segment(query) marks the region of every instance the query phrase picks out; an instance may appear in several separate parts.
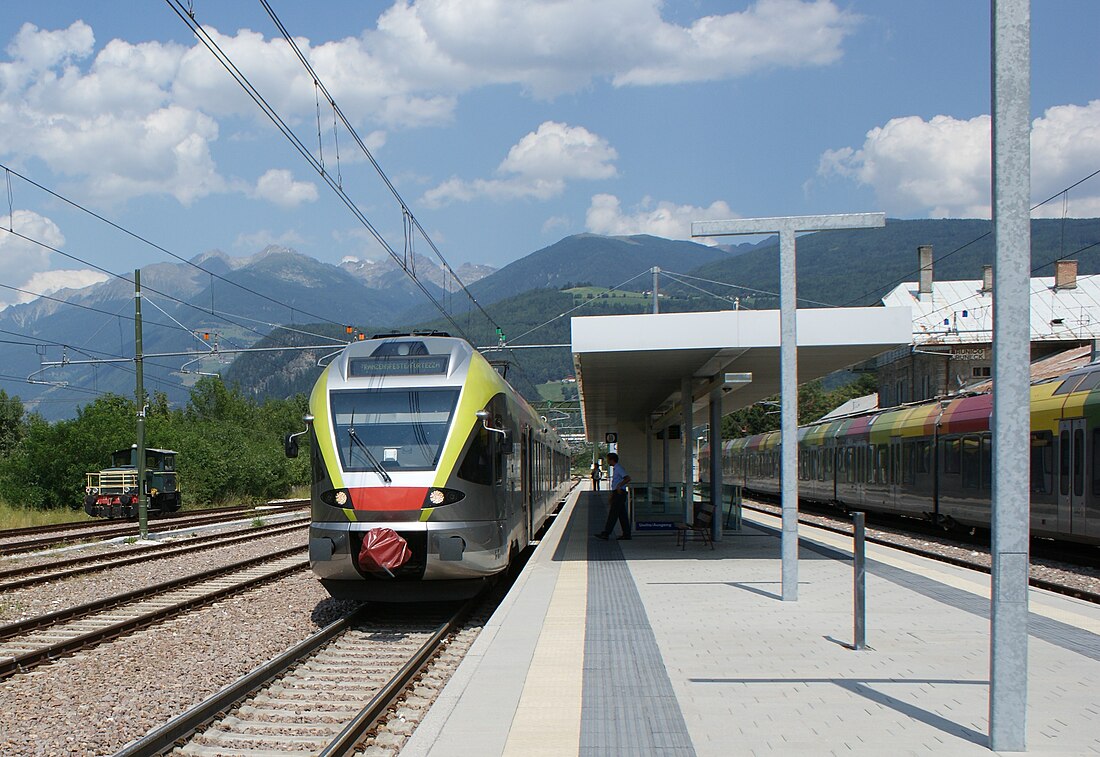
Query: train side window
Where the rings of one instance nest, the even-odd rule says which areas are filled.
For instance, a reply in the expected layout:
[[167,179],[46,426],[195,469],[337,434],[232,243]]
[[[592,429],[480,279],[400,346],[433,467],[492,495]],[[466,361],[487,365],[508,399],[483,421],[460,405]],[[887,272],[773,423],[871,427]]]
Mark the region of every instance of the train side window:
[[928,473],[931,469],[930,461],[932,450],[932,443],[927,441],[917,442],[918,447],[917,462],[917,473]]
[[889,468],[889,448],[883,444],[876,447],[877,463],[877,483],[887,484],[889,480],[888,478]]
[[1074,496],[1084,496],[1084,465],[1085,461],[1084,452],[1084,433],[1083,429],[1075,429],[1073,433],[1073,484]]
[[981,487],[984,489],[991,489],[992,465],[991,436],[984,433],[981,437]]
[[1100,370],[1094,370],[1089,373],[1087,373],[1081,382],[1076,386],[1076,391],[1086,391],[1091,390],[1099,384],[1100,384]]
[[913,484],[915,480],[915,474],[917,465],[918,453],[918,444],[914,442],[904,442],[902,449],[902,484]]
[[1092,439],[1091,461],[1092,463],[1092,493],[1095,495],[1100,495],[1100,428],[1095,428],[1093,432]]
[[[1032,493],[1045,494],[1052,493],[1053,453],[1053,435],[1047,431],[1031,433],[1030,464],[1030,485]],[[1094,456],[1096,452],[1096,438],[1095,434],[1100,433],[1100,428],[1094,431]],[[1097,484],[1094,478],[1094,492],[1098,493]],[[1095,458],[1093,471],[1096,471]]]
[[475,484],[490,485],[493,481],[493,468],[489,437],[490,432],[479,423],[473,431],[473,437],[458,472],[458,477]]
[[1070,463],[1070,435],[1068,430],[1064,430],[1060,432],[1059,441],[1059,452],[1060,492],[1064,497],[1069,495]]
[[943,470],[945,474],[950,474],[959,475],[961,468],[961,440],[957,438],[945,440],[943,444]]
[[1055,395],[1061,395],[1070,393],[1075,391],[1087,374],[1079,374],[1067,377],[1053,393]]
[[981,471],[980,460],[980,441],[978,437],[972,436],[966,436],[961,441],[961,464],[962,484],[963,488],[978,488],[980,484],[980,475]]

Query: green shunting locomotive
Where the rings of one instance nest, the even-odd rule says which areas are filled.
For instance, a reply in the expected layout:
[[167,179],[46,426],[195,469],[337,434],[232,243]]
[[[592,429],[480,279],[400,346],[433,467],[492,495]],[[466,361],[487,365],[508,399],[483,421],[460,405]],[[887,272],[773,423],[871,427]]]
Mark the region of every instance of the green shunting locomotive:
[[[137,444],[130,448],[112,452],[110,467],[96,472],[87,473],[84,503],[85,512],[94,517],[119,518],[133,518],[138,516],[139,502],[137,459]],[[181,505],[176,469],[176,452],[172,450],[147,448],[145,452],[145,491],[148,496],[148,511],[164,513],[177,511]]]

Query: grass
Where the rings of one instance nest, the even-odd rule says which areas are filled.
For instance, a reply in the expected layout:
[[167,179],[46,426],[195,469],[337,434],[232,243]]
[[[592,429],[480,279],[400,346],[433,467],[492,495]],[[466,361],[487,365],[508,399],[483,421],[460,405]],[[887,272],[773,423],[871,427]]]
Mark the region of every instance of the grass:
[[7,529],[22,528],[63,523],[81,523],[94,520],[81,510],[63,509],[39,510],[13,506],[6,503],[0,502],[0,529]]
[[257,517],[252,520],[251,524],[252,528],[261,528],[266,525],[266,521],[263,518]]

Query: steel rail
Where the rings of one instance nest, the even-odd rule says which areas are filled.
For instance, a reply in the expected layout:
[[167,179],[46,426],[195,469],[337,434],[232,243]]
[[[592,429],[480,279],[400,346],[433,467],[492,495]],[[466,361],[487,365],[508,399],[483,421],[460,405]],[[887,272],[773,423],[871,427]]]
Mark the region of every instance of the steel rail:
[[260,576],[207,593],[164,608],[160,608],[54,644],[0,661],[0,680],[60,657],[157,623],[171,617],[276,579],[308,567],[308,560],[302,560]]
[[[89,528],[86,533],[78,532],[66,537],[56,537],[24,541],[0,545],[0,555],[9,555],[23,553],[58,545],[87,541],[96,541],[114,537],[139,535],[139,529],[137,524],[124,526]],[[170,523],[175,528],[185,528],[232,521],[238,517],[254,516],[257,511],[241,509],[236,512],[211,515],[188,516],[178,521],[173,517],[158,522]],[[296,506],[287,510],[302,509],[303,506]]]
[[186,542],[150,545],[129,550],[115,559],[103,554],[92,555],[55,562],[0,571],[0,579],[12,577],[16,579],[0,583],[0,592],[80,575],[84,575],[143,562],[227,546],[246,541],[253,541],[258,537],[274,536],[308,527],[308,521],[301,519],[288,524],[282,523],[250,529],[243,533],[219,534],[190,538]]
[[[115,753],[114,757],[148,757],[165,753],[184,742],[221,715],[230,711],[254,693],[258,692],[364,620],[372,608],[364,605],[351,614],[334,622],[222,689],[203,701]],[[337,756],[349,754],[363,737],[378,721],[395,699],[403,693],[409,684],[438,651],[440,647],[472,609],[476,598],[468,601],[439,626],[433,634],[348,723],[319,755]]]
[[0,626],[0,641],[11,639],[32,631],[38,630],[89,615],[113,607],[126,604],[216,578],[229,573],[250,568],[303,551],[305,547],[299,546],[286,549],[270,554],[233,563],[128,592],[104,598],[80,605],[63,609],[6,625]]
[[476,598],[467,601],[426,641],[411,660],[403,666],[333,740],[326,748],[319,753],[318,757],[343,757],[353,753],[365,734],[374,727],[390,707],[401,695],[412,681],[437,653],[444,640],[455,631],[459,623],[467,617],[472,609]]
[[[22,536],[59,531],[75,528],[100,526],[105,527],[112,525],[112,520],[81,520],[54,524],[7,529],[0,529],[0,539],[15,538]],[[198,510],[179,511],[160,517],[186,517],[192,515],[222,513],[236,511],[246,511],[255,506],[242,506],[238,505]],[[280,502],[279,504],[298,505],[308,503],[308,499],[292,499]]]
[[[915,555],[935,560],[956,566],[990,574],[992,568],[981,563],[892,541],[886,538],[868,534],[864,537],[867,542],[877,544]],[[1069,586],[1048,580],[1029,576],[1029,585],[1036,588],[1100,604],[1100,593]],[[814,522],[800,516],[798,522],[834,533],[851,536],[852,529]],[[741,507],[778,518],[777,514],[761,507],[743,503]]]

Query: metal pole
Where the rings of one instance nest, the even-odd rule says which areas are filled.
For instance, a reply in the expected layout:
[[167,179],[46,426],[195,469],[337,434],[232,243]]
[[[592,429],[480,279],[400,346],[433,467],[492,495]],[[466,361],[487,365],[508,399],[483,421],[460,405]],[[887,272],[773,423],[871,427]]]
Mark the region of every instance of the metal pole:
[[653,276],[652,295],[652,310],[653,314],[659,314],[658,276],[660,272],[660,268],[655,266],[651,270]]
[[781,541],[782,571],[782,600],[795,601],[798,597],[798,489],[797,466],[797,360],[795,231],[792,225],[779,230],[780,254],[780,346],[781,368],[781,483],[782,528]]
[[853,649],[858,650],[866,649],[866,579],[865,556],[865,513],[856,511],[853,515],[854,527],[854,547],[853,556],[854,578],[854,638]]
[[778,233],[780,245],[780,313],[781,399],[781,446],[782,526],[781,550],[782,560],[782,600],[787,601],[797,600],[797,566],[798,546],[797,507],[798,503],[797,450],[797,361],[795,232],[880,227],[885,226],[885,215],[881,213],[864,213],[814,216],[763,218],[692,222],[692,237],[706,237],[745,234]]
[[1026,750],[1029,509],[1030,253],[1030,5],[1028,0],[993,0],[992,85],[993,213],[996,260],[994,272],[994,372],[993,400],[992,563],[990,701],[990,748],[995,751],[1021,751]]
[[145,485],[146,474],[145,455],[145,400],[143,384],[143,353],[140,274],[140,268],[134,272],[135,294],[135,362],[136,374],[137,436],[136,460],[139,516],[139,529],[140,537],[143,541],[148,538],[148,498]]
[[667,502],[670,485],[670,428],[667,424],[663,430],[663,441],[662,482],[662,502]]
[[722,392],[720,387],[712,390],[709,395],[710,409],[710,430],[709,435],[710,453],[710,476],[711,498],[715,508],[712,521],[712,537],[714,541],[720,541],[722,536],[723,512],[723,495],[721,461],[721,412]]
[[693,408],[692,383],[691,377],[684,377],[681,382],[682,419],[681,424],[681,446],[683,451],[682,468],[684,522],[690,523],[694,521],[692,473],[694,460]]
[[654,494],[653,467],[653,435],[652,418],[647,416],[645,423],[646,445],[646,475],[647,497],[651,509],[655,501]]

